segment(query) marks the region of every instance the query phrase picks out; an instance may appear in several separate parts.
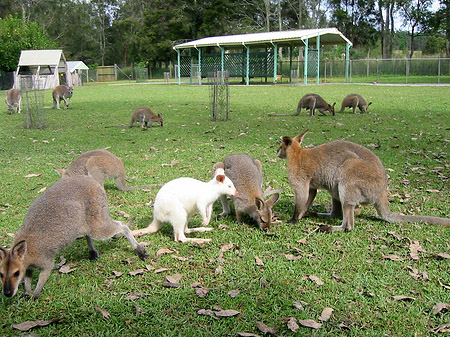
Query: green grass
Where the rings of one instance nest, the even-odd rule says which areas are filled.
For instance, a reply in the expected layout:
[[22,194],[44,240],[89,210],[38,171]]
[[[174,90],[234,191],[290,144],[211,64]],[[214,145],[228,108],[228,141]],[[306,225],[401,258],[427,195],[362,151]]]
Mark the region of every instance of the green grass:
[[[434,259],[433,254],[450,253],[449,229],[421,224],[389,224],[377,219],[373,207],[364,207],[353,232],[328,234],[312,233],[304,245],[298,242],[325,220],[312,217],[304,218],[297,225],[286,224],[293,211],[293,197],[287,178],[287,163],[276,157],[280,135],[294,136],[306,129],[310,130],[304,141],[305,146],[316,145],[336,139],[346,139],[369,147],[382,159],[390,177],[391,209],[398,212],[450,217],[449,178],[450,109],[448,105],[448,87],[393,87],[334,85],[301,87],[281,86],[234,86],[230,87],[231,121],[214,123],[210,119],[208,86],[122,85],[95,84],[75,89],[70,110],[45,109],[47,125],[45,129],[24,130],[22,115],[6,115],[6,104],[0,116],[0,150],[2,161],[0,187],[0,244],[9,246],[30,205],[44,187],[48,187],[59,177],[53,168],[64,168],[82,152],[98,148],[107,148],[124,160],[129,185],[163,183],[183,175],[207,181],[214,163],[233,153],[247,153],[263,162],[265,181],[275,188],[286,188],[274,210],[283,221],[272,226],[269,234],[263,233],[253,224],[238,225],[232,217],[210,223],[215,231],[189,235],[213,239],[211,244],[200,246],[173,242],[171,226],[166,225],[160,232],[138,239],[148,243],[149,260],[143,263],[134,254],[128,242],[124,238],[95,243],[101,257],[96,262],[88,261],[86,240],[80,240],[61,253],[76,270],[70,274],[52,273],[39,299],[34,301],[16,296],[11,299],[0,296],[0,335],[19,335],[11,326],[25,321],[47,320],[62,316],[60,322],[32,330],[40,336],[135,336],[235,336],[239,331],[265,335],[256,328],[258,321],[275,328],[282,336],[426,336],[432,334],[431,330],[450,322],[450,313],[446,310],[434,316],[432,307],[439,302],[450,303],[450,292],[440,284],[450,285],[449,261]],[[309,92],[319,93],[330,103],[337,102],[337,108],[345,95],[356,91],[372,103],[369,114],[353,115],[348,111],[335,117],[327,116],[309,117],[305,111],[298,117],[268,117],[268,112],[293,113],[301,96]],[[136,216],[132,229],[145,226],[152,220],[152,208],[146,205],[159,190],[119,192],[111,181],[105,184],[112,216],[125,221],[122,212]],[[148,106],[156,113],[164,113],[164,126],[142,131],[138,128],[104,128],[111,125],[128,124],[133,110],[140,106]],[[300,327],[297,333],[291,332],[282,320],[291,317],[317,320],[325,306],[335,309],[331,318],[318,330]],[[216,306],[240,311],[238,316],[218,319],[197,315],[198,309],[212,309]],[[425,250],[417,262],[409,257],[409,240],[418,240]],[[178,274],[183,276],[180,282],[185,287],[175,289],[162,287],[166,275]],[[316,198],[313,209],[323,211],[330,202],[328,194],[322,191]],[[161,273],[148,272],[134,277],[127,273],[147,266],[171,269]],[[153,259],[160,248],[173,248],[176,255],[189,258],[182,263],[169,254]],[[205,298],[198,297],[191,285],[194,281],[211,290]],[[224,253],[224,263],[216,262],[221,244],[234,243],[234,248]],[[409,266],[428,273],[428,279],[411,277]],[[293,308],[296,300],[310,303],[303,311]],[[316,274],[325,284],[319,286],[305,277]],[[414,297],[415,301],[394,301],[396,294]],[[393,261],[382,258],[390,253],[403,257],[404,261]],[[107,310],[112,318],[104,320],[95,305]],[[298,261],[288,261],[284,254],[302,255]],[[133,293],[143,293],[140,298],[131,301],[124,298]],[[236,288],[241,292],[233,299],[226,294]],[[199,216],[191,219],[191,226],[200,225]],[[51,106],[51,92],[46,92],[46,105]],[[255,255],[263,260],[264,266],[255,265]],[[388,232],[395,232],[406,239],[400,241]],[[220,203],[215,203],[214,214],[220,213]],[[339,225],[338,219],[325,221],[333,225]],[[123,276],[116,278],[112,271],[122,272]],[[0,92],[0,101],[4,101],[5,92]],[[29,174],[40,174],[35,177],[25,178]],[[215,272],[220,263],[222,273]],[[173,160],[179,164],[167,167]],[[224,223],[227,229],[218,229]]]

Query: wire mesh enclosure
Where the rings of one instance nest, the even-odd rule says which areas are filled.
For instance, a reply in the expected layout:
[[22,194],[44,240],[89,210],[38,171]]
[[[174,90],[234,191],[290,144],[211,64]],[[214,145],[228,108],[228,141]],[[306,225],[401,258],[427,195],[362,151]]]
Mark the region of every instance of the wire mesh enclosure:
[[40,78],[39,80],[35,80],[33,75],[28,76],[21,76],[20,81],[21,88],[22,94],[22,107],[24,122],[24,127],[29,129],[34,128],[45,128],[46,126],[44,110],[44,90],[43,90],[46,86],[46,78]]
[[212,113],[211,117],[213,121],[222,120],[222,121],[230,119],[230,110],[229,87],[229,75],[228,71],[217,71],[210,74],[208,81],[210,85],[210,108]]

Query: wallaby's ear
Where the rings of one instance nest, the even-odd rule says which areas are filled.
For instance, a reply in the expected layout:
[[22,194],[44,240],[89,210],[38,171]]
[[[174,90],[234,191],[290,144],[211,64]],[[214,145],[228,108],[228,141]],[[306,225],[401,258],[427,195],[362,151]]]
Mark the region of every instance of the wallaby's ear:
[[53,169],[62,177],[65,171],[64,169]]
[[5,248],[1,247],[0,248],[0,261],[1,261],[5,259],[7,254],[7,250]]
[[225,180],[225,175],[221,174],[219,174],[216,176],[216,180],[220,183],[223,183]]
[[158,117],[162,118],[162,113],[160,113],[159,112]]
[[369,102],[368,105],[369,106],[373,103],[371,102]]
[[17,258],[21,260],[24,258],[27,248],[27,244],[25,240],[22,240],[14,246],[11,250],[11,255],[13,258]]
[[304,136],[310,131],[306,130],[304,132],[298,135],[294,138],[294,141],[296,141],[300,144],[298,145],[301,145],[304,137]]
[[273,194],[266,202],[266,203],[270,208],[277,202],[279,198],[279,194],[277,193]]
[[287,147],[291,145],[292,143],[292,138],[287,136],[283,136],[282,138],[281,136],[282,142],[282,143]]
[[213,177],[217,175],[218,174],[224,174],[224,166],[223,162],[219,162],[213,165],[212,173]]
[[335,101],[332,106],[333,108],[336,104],[336,103]]
[[260,211],[263,209],[264,205],[264,201],[261,199],[257,197],[256,199],[255,197],[255,204],[259,212]]

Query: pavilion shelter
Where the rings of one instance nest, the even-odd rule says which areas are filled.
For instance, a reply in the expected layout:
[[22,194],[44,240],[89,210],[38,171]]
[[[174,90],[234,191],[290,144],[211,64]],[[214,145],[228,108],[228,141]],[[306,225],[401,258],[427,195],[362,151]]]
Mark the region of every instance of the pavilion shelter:
[[180,85],[182,77],[190,77],[191,84],[195,77],[201,85],[202,79],[217,71],[228,71],[229,77],[242,77],[248,86],[252,77],[272,77],[275,84],[280,76],[278,69],[278,52],[281,47],[289,49],[289,65],[292,70],[293,48],[303,47],[304,55],[303,84],[308,85],[308,76],[316,75],[316,84],[319,84],[320,46],[329,45],[346,45],[345,62],[345,77],[348,82],[349,70],[349,51],[352,44],[337,28],[322,28],[320,29],[309,29],[246,34],[210,37],[175,45],[174,49],[177,53],[177,59],[176,76]]
[[19,89],[50,89],[62,84],[68,84],[68,80],[70,75],[66,60],[62,50],[22,50],[14,77],[14,88]]
[[82,61],[67,61],[68,68],[70,77],[69,75],[68,85],[73,87],[76,86],[82,86],[83,84],[82,78],[83,72],[84,71],[86,71],[86,79],[88,79],[88,75],[89,67]]

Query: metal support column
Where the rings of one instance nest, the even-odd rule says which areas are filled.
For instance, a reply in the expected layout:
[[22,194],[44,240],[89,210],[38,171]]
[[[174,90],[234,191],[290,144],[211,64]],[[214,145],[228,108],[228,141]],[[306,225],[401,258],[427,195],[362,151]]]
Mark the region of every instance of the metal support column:
[[277,61],[278,55],[278,45],[273,43],[272,43],[274,50],[274,57],[273,74],[273,82],[276,83],[277,81],[277,67],[278,59]]
[[199,77],[199,85],[203,84],[202,83],[201,68],[201,49],[198,49],[198,61]]
[[319,85],[320,81],[320,36],[319,34],[316,38],[316,42],[317,56],[317,66],[316,81],[316,85]]
[[181,69],[181,60],[180,51],[179,49],[175,50],[177,51],[177,62],[178,64],[177,71],[178,85],[182,84],[181,83],[181,77],[180,79],[181,72],[180,67]]
[[350,45],[348,42],[346,45],[345,63],[345,79],[347,83],[349,79],[350,57],[349,54],[350,49]]
[[303,42],[305,43],[304,60],[304,85],[307,85],[308,83],[308,53],[309,43],[309,39],[307,39]]
[[249,81],[250,65],[250,48],[248,46],[244,45],[246,49],[246,83],[247,87],[249,85]]

